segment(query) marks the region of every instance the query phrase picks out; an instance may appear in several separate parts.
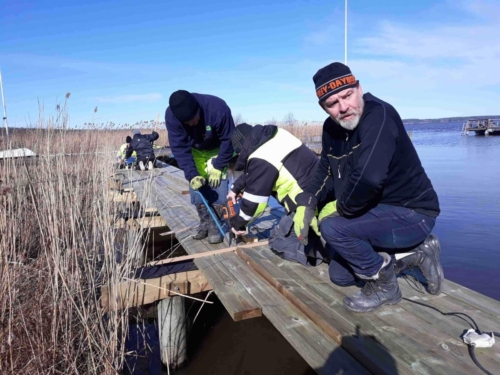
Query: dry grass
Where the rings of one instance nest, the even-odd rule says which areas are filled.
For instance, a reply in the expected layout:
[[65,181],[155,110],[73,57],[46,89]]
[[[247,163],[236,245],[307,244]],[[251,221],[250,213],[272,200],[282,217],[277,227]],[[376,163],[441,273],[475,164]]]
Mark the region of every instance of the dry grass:
[[[0,163],[1,186],[10,187],[11,192],[0,197],[0,374],[114,374],[120,371],[124,358],[124,336],[128,328],[128,310],[106,315],[100,307],[99,286],[129,276],[134,266],[134,255],[117,264],[115,253],[117,249],[126,253],[110,220],[116,213],[116,207],[106,198],[108,178],[111,174],[114,153],[121,142],[114,130],[77,131],[65,130],[64,123],[50,120],[45,127],[14,132],[12,136],[13,147],[23,146],[34,150],[39,156],[36,164],[29,160],[7,161]],[[89,153],[94,155],[54,156],[50,155]]]

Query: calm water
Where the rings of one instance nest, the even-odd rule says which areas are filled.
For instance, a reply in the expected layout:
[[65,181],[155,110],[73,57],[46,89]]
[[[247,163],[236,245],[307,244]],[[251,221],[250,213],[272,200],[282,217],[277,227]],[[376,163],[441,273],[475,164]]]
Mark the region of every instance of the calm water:
[[441,214],[438,218],[434,232],[441,239],[442,253],[441,258],[446,278],[500,301],[500,288],[496,279],[500,263],[500,136],[492,136],[488,137],[471,135],[465,136],[460,135],[462,123],[440,124],[407,125],[406,129],[413,132],[413,142],[420,157],[423,165],[435,188],[439,197],[441,208]]

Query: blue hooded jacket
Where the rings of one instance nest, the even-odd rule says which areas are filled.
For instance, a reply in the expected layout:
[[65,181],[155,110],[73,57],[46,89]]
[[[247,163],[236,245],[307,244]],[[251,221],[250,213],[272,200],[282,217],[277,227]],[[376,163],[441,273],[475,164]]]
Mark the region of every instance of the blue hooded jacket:
[[170,146],[179,166],[184,172],[185,178],[189,181],[199,174],[196,168],[191,151],[192,147],[199,150],[212,150],[220,147],[219,153],[213,164],[214,168],[222,170],[227,166],[232,157],[234,152],[231,142],[231,135],[235,127],[230,109],[226,103],[221,99],[215,96],[202,94],[192,93],[200,107],[200,122],[195,126],[191,126],[181,123],[173,114],[169,106],[165,114],[165,120]]

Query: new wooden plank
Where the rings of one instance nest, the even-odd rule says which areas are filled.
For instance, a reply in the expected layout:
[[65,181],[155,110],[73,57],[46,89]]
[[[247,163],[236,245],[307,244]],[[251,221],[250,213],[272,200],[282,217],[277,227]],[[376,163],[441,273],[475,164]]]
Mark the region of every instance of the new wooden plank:
[[[141,217],[136,219],[132,219],[135,225],[136,224],[139,228],[143,229],[152,228],[166,227],[166,223],[164,219],[160,216],[144,216],[146,217]],[[131,219],[128,220],[131,221]]]
[[147,264],[149,266],[180,262],[180,261],[191,260],[205,257],[212,256],[235,251],[239,248],[243,248],[247,249],[256,246],[261,246],[268,243],[264,241],[260,243],[251,242],[253,243],[247,243],[227,248],[220,249],[203,252],[189,255],[172,258],[155,261],[151,262]]
[[488,313],[500,320],[500,301],[491,298],[476,292],[470,289],[455,283],[449,280],[445,280],[443,287],[442,292],[454,298],[467,303]]
[[[251,257],[244,249],[237,253],[260,275],[274,287],[321,329],[345,349],[371,372],[375,374],[386,374],[389,367],[395,370],[391,373],[412,374],[411,368],[403,361],[399,360],[391,355],[387,356],[388,350],[371,338],[363,339],[357,333],[356,326],[346,317],[347,313],[341,315],[334,310],[335,306],[328,306],[308,293],[288,275],[280,269],[272,265],[266,260],[261,259],[257,260]],[[353,340],[343,341],[343,336],[355,338]],[[363,332],[366,325],[361,325]],[[359,339],[355,339],[356,335]]]
[[[467,297],[465,302],[461,299],[442,293],[437,297],[418,290],[409,284],[405,279],[400,277],[399,284],[403,294],[403,299],[399,305],[423,321],[427,322],[436,332],[444,332],[449,336],[448,340],[437,343],[445,350],[460,358],[464,357],[466,362],[472,364],[467,348],[461,338],[465,330],[473,327],[470,317],[485,331],[492,330],[499,326],[498,320],[495,316],[485,312],[481,304],[474,306],[470,303],[474,298],[480,304],[484,296],[470,290],[466,290]],[[500,348],[477,348],[474,350],[488,368],[499,368],[500,356]],[[328,269],[324,264],[318,267],[305,269],[305,272],[329,282]],[[332,287],[347,295],[355,292],[357,288],[352,286],[348,288],[337,286],[332,283]],[[455,284],[454,289],[460,289],[461,285]],[[420,323],[421,328],[425,327],[425,324]],[[486,297],[485,301],[489,302],[490,298]],[[446,279],[445,284],[450,282]]]
[[[382,351],[392,353],[398,373],[413,373],[417,367],[419,373],[445,373],[451,369],[455,373],[466,373],[458,365],[446,361],[439,353],[424,346],[403,331],[387,325],[384,321],[373,314],[357,314],[345,310],[342,305],[343,295],[326,283],[319,283],[311,285],[302,285],[295,275],[290,276],[286,264],[279,267],[268,260],[252,259],[252,253],[245,250],[239,250],[238,253],[255,269],[271,283],[288,299],[320,327],[339,343],[342,342],[342,337],[351,333],[358,327],[369,336],[373,335],[374,339],[369,338],[363,341],[363,345],[355,340],[343,344],[345,349],[372,372],[383,374],[388,364],[381,361],[381,357],[373,354]],[[384,349],[380,348],[381,343],[386,347]],[[275,257],[277,262],[283,261]]]
[[[235,276],[224,266],[224,255],[218,255],[207,259],[203,258],[195,260],[196,267],[202,271],[212,287],[230,315],[236,321],[261,316],[262,312],[260,305],[257,302],[239,282]],[[183,229],[190,226],[195,228],[198,221],[194,211],[194,207],[190,204],[189,197],[178,196],[168,191],[163,191],[158,193],[158,199],[162,201],[158,206],[159,212],[166,222],[169,228],[173,231]],[[192,232],[188,230],[177,235],[178,240],[189,254],[199,253],[228,247],[224,244],[210,245],[205,240],[199,241],[192,238]]]
[[[443,318],[449,320],[450,317],[441,316],[437,311],[432,308],[425,308],[421,311],[420,306],[408,301],[414,292],[404,280],[400,280],[400,284],[404,297],[400,304],[396,306],[385,306],[376,311],[375,314],[386,323],[388,327],[393,327],[411,337],[446,360],[450,370],[459,368],[470,374],[479,374],[477,366],[472,361],[468,353],[468,349],[459,336],[463,333],[463,327],[455,332],[446,329],[442,326]],[[360,289],[356,287],[342,287],[331,284],[332,287],[341,292],[343,296],[351,295]],[[492,363],[489,359],[484,362],[489,366],[497,367],[499,364]],[[416,368],[421,365],[419,362],[411,365]],[[478,347],[478,353],[483,353]],[[453,322],[448,321],[444,323],[449,324]]]
[[172,296],[182,294],[186,295],[198,293],[212,289],[208,282],[200,271],[188,271],[150,279],[141,279],[125,281],[114,285],[106,285],[101,288],[101,304],[103,308],[109,311],[114,309],[120,310],[126,307],[138,306],[146,304]]
[[[426,322],[433,327],[434,332],[441,331],[446,333],[451,339],[447,341],[444,341],[442,347],[446,350],[450,350],[455,356],[465,358],[467,362],[474,366],[467,349],[461,338],[462,334],[468,329],[473,328],[475,329],[477,324],[481,330],[485,332],[497,330],[500,325],[498,320],[485,312],[464,302],[442,293],[438,296],[434,296],[427,294],[418,293],[405,282],[401,280],[399,284],[403,293],[404,298],[400,306],[410,311],[421,320]],[[500,347],[494,347],[490,348],[476,348],[475,351],[482,364],[487,368],[494,369],[500,369]]]
[[[195,259],[194,262],[199,269],[203,271],[217,295],[231,316],[235,321],[261,316],[262,312],[260,305],[246,289],[241,284],[238,279],[226,266],[226,260],[235,254],[224,254],[222,255],[217,255],[207,258]],[[201,241],[195,240],[189,235],[182,233],[179,239],[185,249],[189,249],[188,252],[203,252],[208,251],[213,247]],[[224,245],[219,245],[218,248]]]
[[137,201],[138,200],[137,196],[135,192],[128,192],[122,193],[115,191],[109,191],[108,194],[108,199],[113,202],[116,203],[132,203]]
[[276,290],[268,285],[266,281],[250,270],[238,256],[235,255],[226,260],[226,264],[233,272],[237,274],[241,283],[257,300],[261,305],[265,316],[304,359],[317,373],[322,375],[339,374],[353,374],[366,375],[370,373],[329,336],[319,328]]
[[[449,335],[451,339],[450,344],[443,342],[443,349],[452,351],[457,356],[464,356],[471,362],[470,356],[467,351],[463,354],[466,347],[462,347],[463,343],[461,337],[465,330],[474,327],[469,317],[472,317],[482,330],[499,330],[498,318],[487,308],[481,303],[486,302],[487,306],[492,302],[490,298],[466,288],[464,294],[458,291],[463,290],[461,286],[446,279],[443,290],[456,292],[452,295],[443,293],[438,296],[433,296],[425,292],[420,292],[413,287],[404,279],[399,277],[399,284],[403,294],[403,300],[398,306],[403,307],[419,318],[427,322],[436,329],[443,331]],[[497,368],[500,361],[500,347],[498,348],[476,348],[475,350],[487,367]],[[324,265],[314,268],[307,268],[305,272],[310,273],[325,281],[329,281],[328,268]],[[332,284],[333,287],[345,293],[351,293],[355,291],[355,287],[344,288]],[[493,304],[497,303],[493,299]]]
[[[466,303],[445,295],[435,296],[420,292],[411,287],[406,280],[399,278],[399,284],[402,290],[404,299],[400,304],[394,307],[383,307],[375,313],[388,323],[418,339],[417,341],[432,350],[436,350],[446,360],[465,369],[471,374],[477,373],[478,369],[470,358],[467,347],[460,338],[465,328],[471,328],[462,314],[467,314],[478,322],[483,322],[485,326],[495,326],[495,319],[481,310],[475,309]],[[304,285],[320,284],[324,283],[337,290],[344,295],[349,295],[359,291],[357,287],[343,287],[337,286],[330,282],[326,264],[313,268],[307,268],[295,263],[284,261],[279,266],[285,270],[290,279],[296,280],[300,277]],[[497,361],[500,357],[500,349],[482,348],[475,348],[487,368],[500,368]],[[263,258],[272,259],[272,252],[263,252]],[[451,315],[444,315],[439,312],[445,313]]]

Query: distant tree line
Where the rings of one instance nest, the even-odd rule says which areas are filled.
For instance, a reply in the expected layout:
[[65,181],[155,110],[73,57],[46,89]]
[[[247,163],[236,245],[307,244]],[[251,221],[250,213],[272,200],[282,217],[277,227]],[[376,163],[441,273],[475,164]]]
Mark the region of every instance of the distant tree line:
[[476,120],[489,119],[500,118],[500,115],[492,115],[488,116],[478,116],[456,117],[439,118],[431,119],[404,119],[403,122],[405,124],[416,124],[433,123],[437,123],[442,122],[440,123],[459,122],[464,122],[468,120]]

